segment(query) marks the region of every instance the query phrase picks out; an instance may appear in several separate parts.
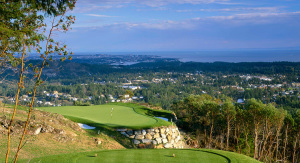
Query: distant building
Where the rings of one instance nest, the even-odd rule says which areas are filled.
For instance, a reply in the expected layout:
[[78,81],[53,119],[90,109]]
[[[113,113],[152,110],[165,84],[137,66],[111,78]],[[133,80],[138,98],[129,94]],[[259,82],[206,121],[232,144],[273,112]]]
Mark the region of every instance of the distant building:
[[245,102],[244,99],[238,99],[237,102],[238,103],[240,104]]
[[44,102],[40,101],[37,101],[38,104],[42,104]]

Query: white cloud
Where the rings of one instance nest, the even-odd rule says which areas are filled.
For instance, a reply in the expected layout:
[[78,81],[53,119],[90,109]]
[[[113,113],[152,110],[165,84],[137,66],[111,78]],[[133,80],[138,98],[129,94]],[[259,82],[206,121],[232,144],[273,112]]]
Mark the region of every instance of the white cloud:
[[290,12],[286,13],[251,13],[237,14],[229,16],[215,16],[209,17],[210,19],[223,20],[241,19],[245,19],[258,18],[266,18],[283,17],[296,16],[300,16],[300,12]]
[[[133,3],[136,4],[140,4],[152,7],[159,7],[170,4],[207,4],[211,3],[230,4],[237,4],[229,2],[232,0],[112,0],[114,1],[108,0],[78,0],[78,3],[77,1],[79,7],[83,5],[94,5],[94,6],[107,4],[112,7],[115,7],[115,5],[124,4],[129,4]],[[101,10],[101,7],[100,8]]]
[[275,12],[279,11],[280,7],[250,7],[246,8],[229,8],[213,9],[205,9],[189,10],[191,9],[183,10],[175,10],[178,12],[226,12],[241,11],[245,12],[246,11],[248,12],[251,11],[270,12]]
[[86,15],[94,17],[117,17],[115,16],[103,15],[95,14],[84,14]]
[[153,0],[149,1],[142,1],[139,3],[149,6],[154,7],[158,7],[170,4],[201,4],[218,3],[223,3],[231,1],[229,0]]
[[114,8],[121,8],[125,6],[121,5],[104,5],[99,4],[95,3],[97,4],[87,3],[78,3],[73,11],[70,12],[73,13],[84,13],[94,11],[102,11]]
[[[234,25],[234,26],[254,24],[266,24],[282,22],[296,22],[292,20],[300,19],[300,12],[291,12],[287,13],[258,13],[236,14],[228,16],[216,16],[196,18],[188,19],[180,21],[174,21],[168,20],[164,21],[158,20],[153,23],[144,22],[140,23],[136,23],[126,22],[107,24],[99,26],[96,25],[92,26],[93,25],[82,26],[80,27],[91,28],[89,29],[95,28],[93,29],[102,28],[106,28],[118,30],[123,29],[129,30],[142,29],[167,30],[192,30],[202,28],[206,28],[207,24],[214,25],[212,24],[218,25],[220,22],[226,26],[230,26]],[[105,17],[105,15],[101,15],[89,14],[101,17]]]
[[249,25],[258,24],[274,24],[278,23],[299,25],[300,23],[300,22],[296,21],[300,19],[300,12],[289,12],[287,13],[251,13],[237,14],[226,16],[218,16],[204,17],[193,18],[192,20],[196,23],[203,23],[207,22],[214,23],[222,23],[222,25],[231,26]]

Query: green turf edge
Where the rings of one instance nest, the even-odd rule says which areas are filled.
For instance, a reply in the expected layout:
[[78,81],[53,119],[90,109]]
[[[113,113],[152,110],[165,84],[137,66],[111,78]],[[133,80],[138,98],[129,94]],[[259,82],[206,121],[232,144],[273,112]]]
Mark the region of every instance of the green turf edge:
[[[87,124],[87,125],[99,128],[107,128],[105,129],[111,128],[115,129],[119,128],[136,129],[145,129],[158,127],[165,126],[170,126],[173,124],[170,122],[168,122],[159,118],[155,118],[158,117],[164,117],[169,119],[173,118],[171,117],[173,116],[171,111],[159,110],[151,109],[137,104],[131,103],[109,103],[103,105],[112,105],[123,106],[127,107],[132,108],[134,112],[143,116],[154,119],[157,122],[152,125],[132,126],[122,126],[118,125],[112,126],[108,126],[105,124],[100,123],[96,122],[83,118],[65,115],[62,115],[66,118],[71,120],[72,121],[79,123]],[[41,110],[44,111],[46,110]]]
[[[117,105],[124,106],[128,107],[133,108],[134,111],[139,114],[152,118],[156,119],[160,125],[161,126],[168,126],[173,124],[170,121],[168,122],[159,118],[155,118],[158,117],[162,117],[166,118],[170,120],[174,118],[173,117],[174,115],[172,114],[173,112],[165,110],[159,110],[148,108],[144,106],[139,105],[134,103],[108,103],[111,105]],[[154,127],[158,127],[160,126],[156,126]]]
[[[240,154],[232,152],[218,150],[210,149],[128,149],[122,150],[105,150],[88,152],[74,153],[69,154],[53,155],[38,158],[34,158],[30,160],[19,160],[19,162],[55,162],[70,163],[77,162],[79,158],[83,158],[86,157],[87,159],[91,159],[95,156],[96,152],[100,158],[101,152],[110,152],[112,155],[114,151],[115,152],[123,151],[127,153],[127,155],[131,154],[130,152],[134,153],[135,152],[142,152],[146,154],[144,155],[148,155],[152,151],[157,152],[156,154],[164,155],[167,153],[171,155],[168,157],[172,157],[172,153],[176,153],[176,154],[179,159],[180,152],[182,152],[182,150],[187,151],[199,151],[204,152],[210,154],[212,154],[219,156],[227,160],[227,162],[232,163],[258,163],[260,162],[250,157]],[[127,160],[125,161],[131,162],[145,162],[145,160],[143,159],[143,155],[135,160]],[[116,161],[111,161],[105,160],[103,161],[113,162],[124,162],[121,157],[116,159]],[[192,160],[195,161],[204,162],[208,162],[205,160]],[[175,157],[171,162],[178,162]],[[98,161],[94,160],[93,162],[102,162],[102,161]],[[147,160],[146,162],[152,162],[150,161],[152,160]],[[198,154],[202,154],[204,153],[200,153]]]

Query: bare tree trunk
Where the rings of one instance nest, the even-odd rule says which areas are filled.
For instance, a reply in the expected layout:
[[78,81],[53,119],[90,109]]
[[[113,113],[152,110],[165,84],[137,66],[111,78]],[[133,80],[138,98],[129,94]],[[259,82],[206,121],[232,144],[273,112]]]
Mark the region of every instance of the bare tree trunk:
[[226,147],[227,152],[229,148],[229,143],[230,129],[230,122],[227,118],[227,134]]
[[207,148],[207,143],[206,139],[207,141],[207,136],[206,129],[204,129],[204,135],[205,133],[204,140],[205,148]]
[[280,128],[282,127],[278,128],[276,135],[276,149],[275,158],[275,162],[277,162],[278,158],[278,154],[279,140],[279,136]]
[[264,156],[265,147],[267,143],[268,140],[267,140],[271,134],[272,133],[268,133],[266,136],[265,140],[263,142],[263,146],[262,146],[258,160],[261,160],[261,157]]
[[258,130],[256,124],[255,127],[255,132],[254,130],[255,134],[254,145],[254,159],[258,158],[257,157],[258,149]]
[[46,51],[44,59],[39,71],[39,73],[36,80],[35,86],[33,91],[33,95],[30,106],[28,113],[27,119],[23,132],[22,136],[19,143],[17,151],[15,157],[15,163],[17,163],[17,158],[18,160],[19,153],[22,147],[22,143],[26,134],[27,128],[29,124],[30,119],[35,98],[37,87],[40,83],[40,79],[42,72],[42,71],[44,67],[49,53],[48,52],[48,47],[50,40],[52,32],[54,28],[54,23],[55,17],[53,18],[52,27],[49,33],[49,35],[47,41],[46,47]]
[[212,118],[211,130],[210,131],[209,145],[209,150],[211,147],[212,135],[213,131],[214,123]]
[[24,58],[26,51],[26,47],[24,37],[26,36],[23,36],[23,51],[21,59],[21,73],[19,79],[18,88],[15,100],[15,104],[13,114],[11,120],[9,124],[8,132],[7,149],[6,157],[5,162],[7,163],[8,161],[8,159],[10,151],[11,134],[11,128],[13,124],[17,108],[19,99],[19,96],[20,90],[23,86],[23,80],[24,64]]
[[248,133],[245,133],[245,141],[248,148],[248,152],[247,153],[248,157],[250,155],[251,149],[250,145],[248,143]]
[[220,142],[221,150],[225,149],[224,148],[224,136],[225,134],[223,132],[223,130],[220,136]]
[[237,125],[236,139],[237,142],[238,152],[239,154],[241,152],[239,143],[240,133],[240,127],[241,126]]
[[287,142],[288,138],[288,134],[287,134],[289,126],[287,124],[285,131],[285,139],[284,143],[283,156],[283,160],[285,163],[286,159],[286,155],[285,157],[286,151]]
[[293,163],[297,163],[295,162],[296,154],[297,145],[298,141],[300,132],[298,132],[298,133],[295,140],[293,148]]

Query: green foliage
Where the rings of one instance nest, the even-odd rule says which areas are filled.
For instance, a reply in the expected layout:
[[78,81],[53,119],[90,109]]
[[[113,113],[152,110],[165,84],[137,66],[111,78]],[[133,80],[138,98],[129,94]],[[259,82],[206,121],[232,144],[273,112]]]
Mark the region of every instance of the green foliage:
[[[291,153],[300,147],[297,140],[299,137],[299,123],[297,122],[300,115],[300,111],[296,113],[297,115],[293,117],[285,110],[281,108],[277,108],[272,104],[263,104],[260,100],[252,99],[247,100],[245,105],[237,104],[234,105],[230,98],[223,96],[224,100],[217,99],[207,95],[192,95],[173,105],[172,109],[176,113],[179,120],[177,124],[187,130],[204,138],[199,140],[204,147],[211,147],[219,149],[224,149],[223,143],[225,138],[229,140],[230,146],[228,150],[233,149],[239,152],[243,152],[250,156],[254,156],[261,161],[274,160],[279,159],[279,152],[284,152],[281,150],[286,150],[289,156],[289,161],[294,154]],[[289,137],[295,138],[287,142],[290,144],[289,148],[283,149],[283,143],[279,141]],[[284,137],[284,127],[286,127],[290,125],[291,130]],[[211,134],[215,143],[211,143]],[[208,136],[207,131],[209,131],[210,135]],[[291,147],[294,143],[295,147]]]
[[87,101],[88,102],[74,101],[74,106],[90,106],[91,104]]

